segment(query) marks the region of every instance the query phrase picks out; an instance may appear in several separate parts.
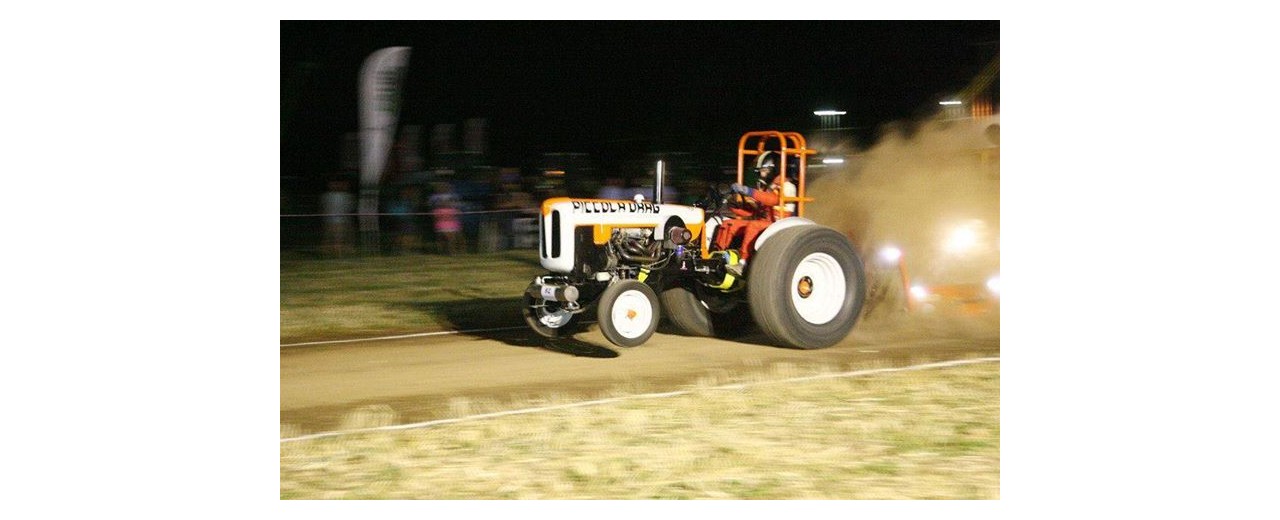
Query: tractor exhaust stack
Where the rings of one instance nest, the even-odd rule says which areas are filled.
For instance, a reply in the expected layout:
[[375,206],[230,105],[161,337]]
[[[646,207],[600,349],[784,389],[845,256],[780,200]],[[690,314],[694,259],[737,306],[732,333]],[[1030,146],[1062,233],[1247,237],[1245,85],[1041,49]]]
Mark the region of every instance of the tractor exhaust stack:
[[663,190],[663,185],[665,173],[665,161],[659,160],[656,165],[655,174],[654,191],[652,199],[656,204],[661,204],[664,202],[662,198]]

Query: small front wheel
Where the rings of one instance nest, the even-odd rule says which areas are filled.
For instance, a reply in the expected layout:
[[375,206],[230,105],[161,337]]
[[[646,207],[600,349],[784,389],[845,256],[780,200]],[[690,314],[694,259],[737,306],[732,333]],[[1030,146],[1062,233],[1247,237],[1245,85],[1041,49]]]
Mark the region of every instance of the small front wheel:
[[656,293],[645,283],[634,280],[622,280],[611,285],[601,294],[597,313],[602,334],[613,344],[623,347],[632,347],[644,344],[653,334],[659,321],[660,305]]
[[541,336],[554,339],[572,336],[579,329],[575,314],[559,302],[535,298],[529,295],[530,290],[526,289],[523,299],[523,315],[526,322],[535,332]]

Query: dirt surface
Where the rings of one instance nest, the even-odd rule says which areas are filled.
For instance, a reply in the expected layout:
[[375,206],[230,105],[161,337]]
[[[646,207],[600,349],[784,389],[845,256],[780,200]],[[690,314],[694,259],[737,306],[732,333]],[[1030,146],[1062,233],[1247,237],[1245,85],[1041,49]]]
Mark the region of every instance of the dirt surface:
[[895,318],[861,323],[847,339],[832,347],[812,352],[769,346],[760,335],[749,335],[732,341],[689,337],[660,332],[644,345],[628,349],[610,345],[594,325],[568,341],[545,341],[526,329],[290,347],[281,348],[281,423],[299,435],[339,429],[344,416],[366,405],[391,406],[402,424],[446,417],[449,401],[458,397],[518,403],[541,397],[595,398],[603,392],[623,388],[662,391],[680,389],[707,377],[726,378],[779,364],[840,370],[1000,355],[998,314],[985,319]]

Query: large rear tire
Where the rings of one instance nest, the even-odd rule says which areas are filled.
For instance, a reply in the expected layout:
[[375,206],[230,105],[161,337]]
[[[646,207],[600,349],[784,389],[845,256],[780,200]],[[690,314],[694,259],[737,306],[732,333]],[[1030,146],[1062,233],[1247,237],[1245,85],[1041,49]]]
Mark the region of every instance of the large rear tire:
[[661,309],[657,295],[650,286],[636,280],[622,280],[612,284],[601,293],[598,310],[598,320],[602,334],[613,344],[623,347],[632,347],[644,344],[653,334],[658,324]]
[[865,296],[866,280],[863,264],[847,239],[833,229],[815,225],[806,225],[781,230],[767,241],[751,260],[747,281],[751,314],[762,331],[780,345],[803,349],[826,348],[844,339],[852,329],[860,315]]

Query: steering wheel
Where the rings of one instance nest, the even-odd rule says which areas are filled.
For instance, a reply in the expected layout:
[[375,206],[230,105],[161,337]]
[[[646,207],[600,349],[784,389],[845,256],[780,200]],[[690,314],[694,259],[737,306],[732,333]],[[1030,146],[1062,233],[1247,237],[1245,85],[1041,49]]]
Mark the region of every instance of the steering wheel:
[[753,213],[759,210],[760,206],[755,199],[733,192],[729,186],[718,187],[710,185],[706,196],[694,206],[703,208],[708,216],[737,217],[729,208],[739,208]]
[[728,200],[731,195],[733,195],[732,191],[721,191],[714,185],[709,185],[706,193],[703,198],[694,204],[695,207],[702,208],[708,216],[723,216],[723,213],[727,212]]

